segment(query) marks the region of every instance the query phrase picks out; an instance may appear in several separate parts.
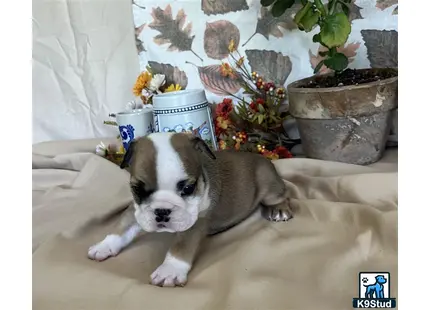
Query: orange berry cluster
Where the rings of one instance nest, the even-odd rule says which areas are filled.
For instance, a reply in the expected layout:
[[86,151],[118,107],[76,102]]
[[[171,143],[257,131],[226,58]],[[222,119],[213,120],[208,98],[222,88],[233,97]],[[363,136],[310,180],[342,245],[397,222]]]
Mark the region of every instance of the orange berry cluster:
[[271,95],[275,95],[279,98],[281,99],[285,98],[285,88],[281,87],[276,88],[276,85],[272,82],[265,82],[262,77],[258,76],[260,75],[254,71],[254,72],[251,73],[252,81],[258,89],[263,90],[267,93]]

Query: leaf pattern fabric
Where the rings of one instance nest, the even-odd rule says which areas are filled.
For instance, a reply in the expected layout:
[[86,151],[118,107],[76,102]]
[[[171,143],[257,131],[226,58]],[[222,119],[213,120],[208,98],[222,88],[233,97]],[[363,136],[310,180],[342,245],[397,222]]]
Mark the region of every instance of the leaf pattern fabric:
[[204,34],[204,47],[206,54],[209,58],[221,60],[228,57],[229,53],[229,44],[232,39],[234,43],[234,48],[237,48],[237,46],[240,41],[240,32],[237,26],[227,20],[218,20],[220,21],[210,22],[206,23],[206,28]]
[[286,81],[291,72],[292,68],[292,63],[289,57],[282,54],[274,51],[262,50],[246,50],[245,53],[247,57],[249,65],[251,68],[251,70],[257,72],[276,84],[281,85],[285,84]]
[[136,47],[139,55],[142,52],[146,51],[145,47],[144,46],[143,42],[139,37],[146,24],[145,23],[140,26],[135,28],[135,39]]
[[398,35],[397,31],[391,30],[392,31],[382,30],[362,30],[361,33],[363,37],[365,44],[367,48],[367,52],[371,68],[379,68],[394,67],[394,68],[398,66]]
[[235,12],[249,9],[249,7],[246,0],[201,0],[201,8],[205,15],[210,15],[225,14],[231,12]]
[[192,51],[196,56],[202,60],[192,49],[192,44],[195,36],[191,34],[192,28],[192,24],[190,21],[185,27],[186,20],[186,16],[183,9],[179,10],[176,15],[176,18],[173,18],[172,13],[171,6],[168,4],[164,10],[159,7],[153,9],[152,14],[153,22],[148,25],[151,28],[160,32],[160,34],[156,35],[152,40],[158,45],[168,44],[168,51]]
[[382,10],[384,10],[394,5],[398,4],[398,0],[377,0],[376,3],[376,7]]
[[[274,18],[267,9],[260,5],[260,0],[179,0],[173,1],[133,0],[136,47],[142,71],[149,64],[154,72],[166,74],[167,83],[178,84],[183,89],[205,89],[209,102],[219,102],[230,94],[241,96],[244,91],[241,87],[239,75],[225,77],[220,72],[221,63],[228,60],[230,40],[234,41],[234,47],[244,58],[244,62],[250,71],[254,70],[275,82],[287,85],[299,79],[311,76],[315,67],[323,58],[318,54],[325,49],[312,41],[313,33],[305,33],[298,30],[293,20],[295,14],[302,6],[297,2],[281,16]],[[339,49],[348,57],[350,68],[361,68],[383,66],[397,66],[397,58],[398,0],[352,0],[349,19],[352,23],[351,35],[345,46]],[[329,71],[323,66],[321,73]]]

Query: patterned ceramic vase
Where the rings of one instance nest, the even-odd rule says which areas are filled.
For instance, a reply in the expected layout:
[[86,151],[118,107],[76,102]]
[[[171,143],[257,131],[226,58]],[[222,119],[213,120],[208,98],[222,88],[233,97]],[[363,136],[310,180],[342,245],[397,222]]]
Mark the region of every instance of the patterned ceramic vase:
[[128,111],[120,112],[116,114],[116,121],[118,124],[120,134],[124,148],[127,150],[132,140],[142,136],[145,136],[153,132],[154,132],[154,125],[153,108],[144,108]]
[[217,146],[212,117],[212,115],[204,90],[183,90],[179,91],[165,93],[154,96],[153,100],[155,131],[166,132],[192,132],[197,136],[201,137],[210,147],[216,150]]

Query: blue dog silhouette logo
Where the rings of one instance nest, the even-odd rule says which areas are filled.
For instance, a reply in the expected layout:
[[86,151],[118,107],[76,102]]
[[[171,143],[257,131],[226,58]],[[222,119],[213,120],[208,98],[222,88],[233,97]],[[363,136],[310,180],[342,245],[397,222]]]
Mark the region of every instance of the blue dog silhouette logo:
[[375,278],[375,283],[369,285],[365,284],[368,280],[367,278],[363,278],[363,284],[366,288],[365,295],[366,298],[384,298],[384,284],[388,283],[387,282],[387,279],[382,275],[377,275]]
[[133,126],[129,124],[124,126],[119,126],[120,135],[124,146],[125,150],[128,150],[128,148],[131,142],[134,138],[134,132],[135,130]]
[[390,296],[390,272],[359,272],[359,298],[353,298],[353,308],[396,308],[396,299]]

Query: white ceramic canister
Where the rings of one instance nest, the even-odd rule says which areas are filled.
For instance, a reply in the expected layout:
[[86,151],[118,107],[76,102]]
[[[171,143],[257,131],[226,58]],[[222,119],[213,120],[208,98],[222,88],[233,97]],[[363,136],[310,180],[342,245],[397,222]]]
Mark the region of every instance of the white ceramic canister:
[[153,108],[144,108],[142,109],[138,109],[120,112],[116,114],[116,122],[117,122],[121,138],[125,150],[128,150],[131,141],[139,137],[145,136],[153,132],[154,132],[154,125]]
[[202,139],[214,150],[218,149],[216,141],[212,115],[204,90],[196,89],[184,90],[159,94],[153,97],[153,104],[155,131],[164,132],[191,132]]

